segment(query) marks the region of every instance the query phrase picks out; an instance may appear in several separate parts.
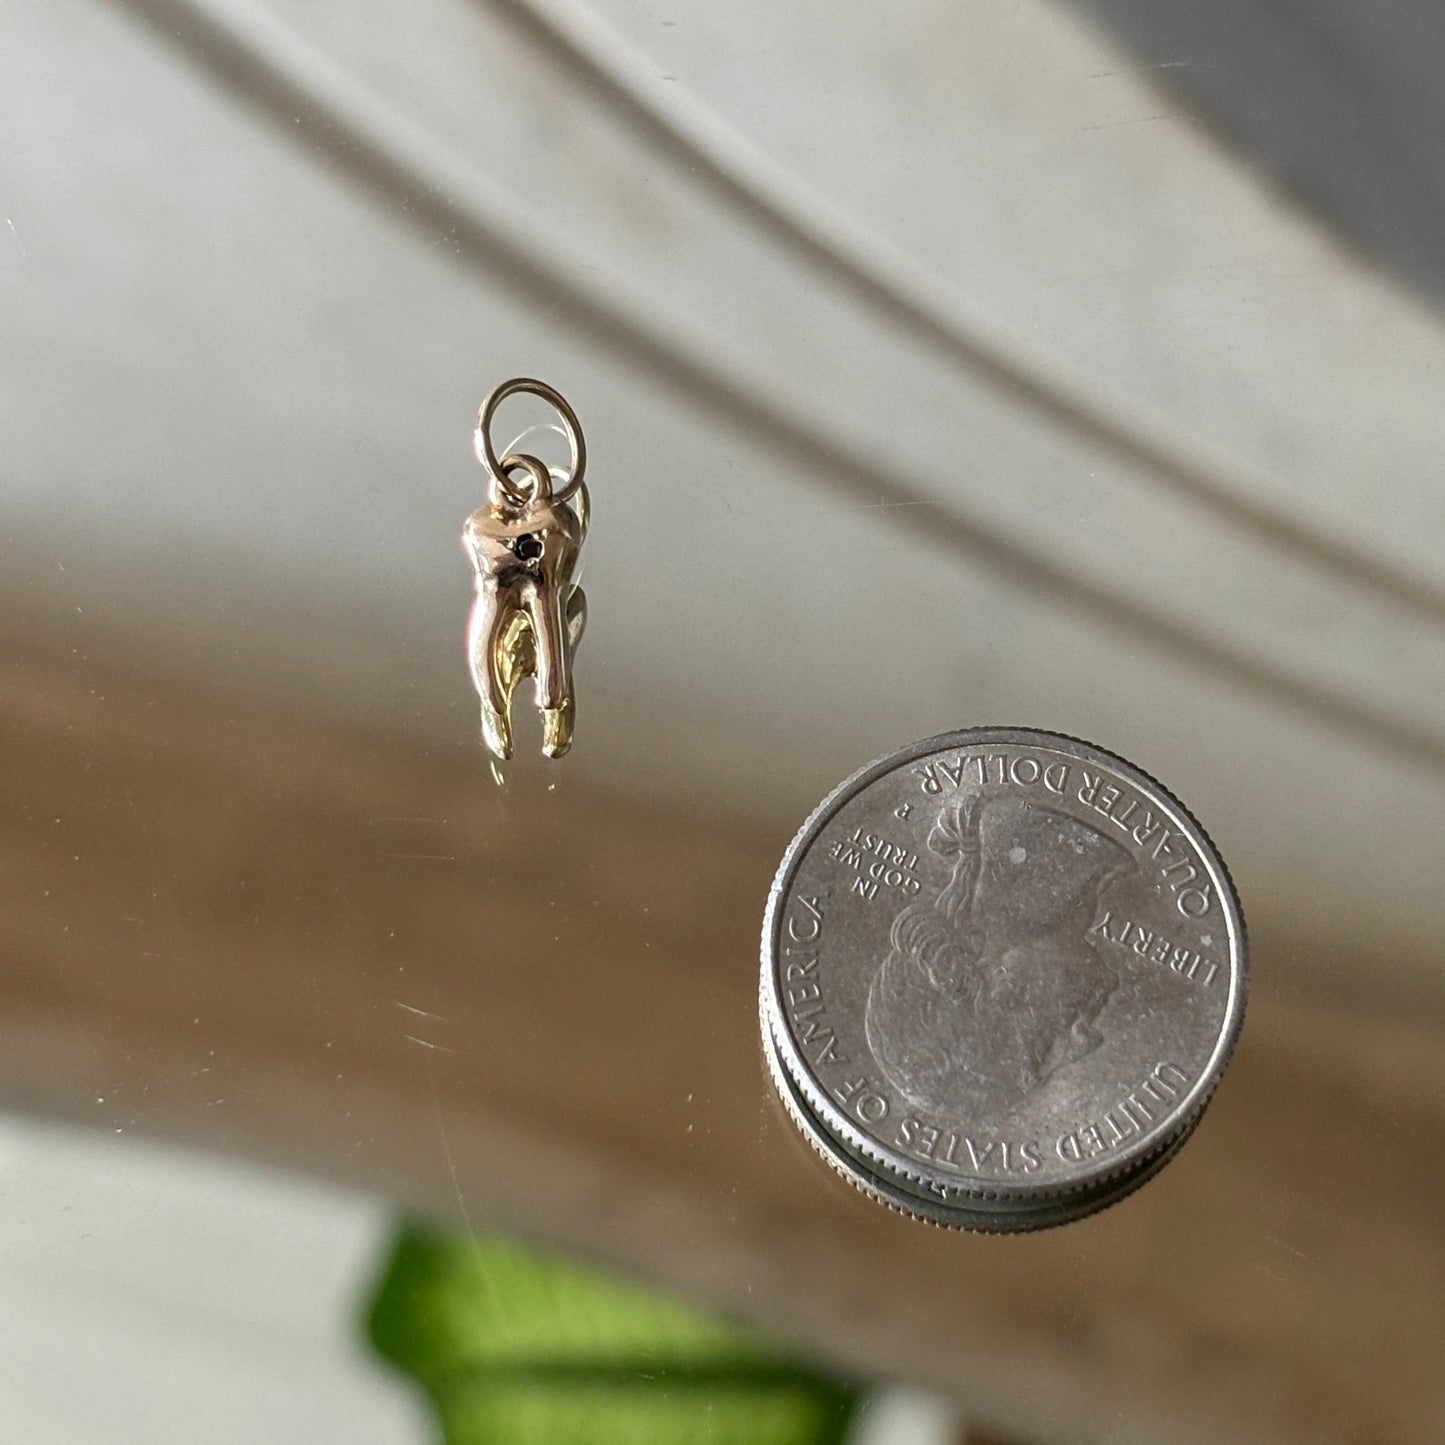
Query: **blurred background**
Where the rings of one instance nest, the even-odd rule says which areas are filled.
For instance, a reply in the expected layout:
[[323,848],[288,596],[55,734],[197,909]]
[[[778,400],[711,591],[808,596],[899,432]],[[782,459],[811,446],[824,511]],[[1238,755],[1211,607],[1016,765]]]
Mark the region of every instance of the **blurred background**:
[[[1433,1442],[1445,1437],[1445,1049],[1445,491],[1444,12],[1428,0],[849,5],[518,0],[6,0],[0,70],[0,1374],[8,1437],[30,1443],[549,1440],[981,1442]],[[1252,930],[1253,994],[1240,1052],[1198,1136],[1156,1183],[1095,1220],[1025,1239],[954,1237],[887,1214],[833,1182],[775,1109],[756,1046],[756,936],[775,861],[812,804],[853,767],[918,736],[990,723],[1084,735],[1158,775],[1194,809],[1232,867]],[[560,387],[587,429],[593,509],[574,754],[548,765],[524,697],[514,764],[488,766],[461,647],[471,580],[456,537],[483,489],[469,437],[481,395],[519,373]],[[529,1402],[449,1407],[405,1323],[467,1336],[466,1372],[523,1365]],[[623,1371],[606,1409],[576,1383],[604,1357]],[[501,440],[546,416],[509,401]],[[823,1401],[816,1418],[745,1390]]]

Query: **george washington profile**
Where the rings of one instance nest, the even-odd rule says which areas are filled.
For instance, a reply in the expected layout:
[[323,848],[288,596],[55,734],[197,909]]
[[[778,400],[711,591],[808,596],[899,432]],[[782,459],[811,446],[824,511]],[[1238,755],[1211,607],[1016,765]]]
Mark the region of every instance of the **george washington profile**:
[[866,1012],[867,1041],[887,1078],[917,1106],[941,1113],[1009,1110],[1059,1069],[1087,1055],[1102,1042],[1093,1025],[1122,980],[1087,937],[1104,885],[1133,864],[1125,848],[1084,821],[1020,797],[971,795],[944,810],[931,832],[928,848],[952,862],[952,877],[933,899],[915,898],[900,911],[891,929],[890,948],[871,983]]

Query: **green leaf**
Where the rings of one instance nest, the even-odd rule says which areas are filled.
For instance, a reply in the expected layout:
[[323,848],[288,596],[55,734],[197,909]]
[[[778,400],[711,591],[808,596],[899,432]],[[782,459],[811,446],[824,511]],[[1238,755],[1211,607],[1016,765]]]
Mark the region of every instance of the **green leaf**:
[[855,1403],[855,1390],[796,1359],[761,1335],[651,1290],[499,1236],[472,1237],[413,1224],[403,1227],[375,1293],[369,1315],[370,1342],[383,1357],[415,1379],[430,1398],[446,1445],[761,1445],[825,1445],[842,1440]]

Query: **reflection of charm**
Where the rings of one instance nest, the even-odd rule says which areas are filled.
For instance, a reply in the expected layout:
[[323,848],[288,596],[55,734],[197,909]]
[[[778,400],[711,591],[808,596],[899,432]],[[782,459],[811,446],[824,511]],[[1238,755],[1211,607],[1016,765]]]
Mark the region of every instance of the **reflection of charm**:
[[[520,377],[498,386],[481,405],[473,449],[489,474],[487,501],[466,520],[461,543],[476,571],[476,594],[468,627],[468,660],[481,703],[481,734],[490,751],[504,761],[512,755],[510,711],[514,691],[524,676],[535,676],[536,701],[543,714],[543,752],[550,757],[562,756],[570,746],[573,727],[572,657],[585,625],[585,598],[573,579],[588,520],[588,495],[584,483],[585,445],[577,418],[562,396],[545,383]],[[514,451],[498,460],[490,436],[490,422],[498,402],[515,393],[529,393],[545,399],[560,414],[571,449],[571,466],[556,482],[540,459]]]

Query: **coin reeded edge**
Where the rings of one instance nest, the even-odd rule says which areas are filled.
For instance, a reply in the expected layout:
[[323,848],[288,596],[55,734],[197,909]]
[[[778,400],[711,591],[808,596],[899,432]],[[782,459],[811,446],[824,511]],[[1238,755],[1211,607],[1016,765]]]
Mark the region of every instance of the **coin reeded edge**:
[[815,1154],[838,1176],[868,1198],[895,1213],[935,1227],[972,1233],[997,1234],[1033,1233],[1084,1219],[1122,1201],[1166,1166],[1185,1144],[1203,1115],[1196,1113],[1153,1155],[1123,1175],[1102,1177],[1089,1186],[1055,1198],[1040,1198],[1034,1205],[1020,1204],[1006,1210],[992,1209],[981,1199],[977,1209],[908,1190],[906,1182],[871,1169],[867,1160],[856,1159],[817,1119],[777,1056],[773,1034],[764,1021],[762,1048],[765,1064],[779,1100],[794,1126]]
[[1178,1142],[1181,1131],[1190,1132],[1208,1104],[1228,1064],[1241,1031],[1248,989],[1248,954],[1245,921],[1231,875],[1217,847],[1193,814],[1171,791],[1139,766],[1093,743],[1067,734],[1022,727],[979,727],[935,735],[875,759],[846,777],[814,808],[785,850],[768,896],[761,939],[760,1008],[766,1030],[769,1020],[779,1062],[832,1138],[891,1177],[929,1188],[932,1178],[915,1170],[903,1155],[893,1159],[882,1144],[855,1127],[835,1106],[798,1052],[786,1024],[775,973],[783,905],[805,853],[837,811],[875,781],[929,754],[970,747],[1012,744],[1050,749],[1064,743],[1080,751],[1082,761],[1094,761],[1147,784],[1187,837],[1192,831],[1204,845],[1200,855],[1218,875],[1218,894],[1231,941],[1230,991],[1220,1031],[1206,1063],[1179,1109],[1108,1168],[1072,1181],[1028,1185],[962,1177],[949,1179],[947,1187],[981,1201],[1044,1201],[1095,1190],[1103,1183],[1132,1175]]

